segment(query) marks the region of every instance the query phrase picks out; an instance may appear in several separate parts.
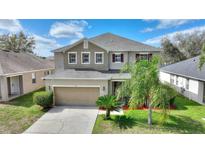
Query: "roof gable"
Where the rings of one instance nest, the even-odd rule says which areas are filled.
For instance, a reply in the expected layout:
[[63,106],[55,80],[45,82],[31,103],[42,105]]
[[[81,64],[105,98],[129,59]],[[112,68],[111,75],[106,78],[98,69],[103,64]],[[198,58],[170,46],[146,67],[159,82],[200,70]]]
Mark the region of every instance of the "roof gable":
[[[98,46],[107,51],[140,51],[138,52],[147,51],[154,51],[158,52],[162,50],[159,48],[153,47],[149,45],[144,44],[136,41],[125,38],[111,33],[105,33],[100,35],[99,35],[95,37],[88,39],[87,40],[92,43]],[[55,52],[64,52],[79,44],[80,43],[81,43],[87,38],[84,38],[78,41],[73,44],[66,46],[52,51]]]

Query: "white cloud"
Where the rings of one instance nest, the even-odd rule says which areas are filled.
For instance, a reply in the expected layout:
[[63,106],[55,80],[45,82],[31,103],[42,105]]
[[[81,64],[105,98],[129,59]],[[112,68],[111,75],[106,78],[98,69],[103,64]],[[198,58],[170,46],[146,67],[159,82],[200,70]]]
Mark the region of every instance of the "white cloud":
[[37,55],[46,56],[48,56],[52,54],[50,51],[57,48],[61,47],[61,45],[57,43],[58,42],[54,39],[51,39],[44,37],[34,34],[31,35],[34,37],[34,38],[36,42],[36,47],[34,51]]
[[159,20],[159,24],[157,25],[156,29],[163,29],[175,27],[185,24],[191,21],[192,20],[182,19],[161,19],[163,20]]
[[88,23],[84,20],[68,20],[70,21],[62,22],[57,22],[52,25],[50,30],[49,33],[52,36],[56,38],[68,38],[75,39],[79,38],[77,39],[84,37],[83,33],[85,29],[88,25]]
[[145,29],[140,32],[143,32],[144,33],[153,31],[153,28],[148,28],[150,27],[146,28]]
[[[162,29],[166,29],[181,26],[179,25],[183,25],[187,23],[192,21],[193,20],[181,19],[161,19],[159,20],[158,21],[157,19],[158,23],[154,28],[149,28],[151,27],[146,28],[140,32],[150,32],[156,30]],[[151,20],[144,20],[142,21],[149,22],[156,21],[156,20],[154,20],[150,19]]]
[[177,33],[188,34],[190,34],[197,31],[201,31],[201,32],[205,31],[205,25],[203,26],[194,27],[192,28],[180,31],[178,31],[170,33],[156,37],[149,39],[144,42],[145,43],[153,45],[159,45],[162,39],[166,37],[170,39],[171,40],[175,37]]
[[11,32],[13,33],[18,32],[23,30],[23,28],[19,21],[20,20],[12,19],[0,19],[0,29],[2,33],[3,31],[6,32]]

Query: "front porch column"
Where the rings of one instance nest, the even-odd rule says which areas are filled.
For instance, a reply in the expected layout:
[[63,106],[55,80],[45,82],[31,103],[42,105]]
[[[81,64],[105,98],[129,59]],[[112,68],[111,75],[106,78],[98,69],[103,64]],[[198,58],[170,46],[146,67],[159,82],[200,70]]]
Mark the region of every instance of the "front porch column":
[[8,101],[8,90],[7,77],[3,77],[5,76],[1,77],[0,76],[1,87],[2,101]]

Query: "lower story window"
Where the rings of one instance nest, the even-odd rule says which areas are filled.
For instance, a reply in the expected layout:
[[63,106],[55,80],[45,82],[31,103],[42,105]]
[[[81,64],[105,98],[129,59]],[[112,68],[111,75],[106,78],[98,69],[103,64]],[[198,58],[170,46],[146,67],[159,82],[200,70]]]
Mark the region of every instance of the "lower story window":
[[148,60],[148,54],[140,54],[140,60]]
[[189,79],[186,79],[186,89],[189,90]]
[[36,83],[36,74],[34,73],[32,73],[32,83]]
[[177,75],[176,77],[176,85],[180,84],[179,83],[179,79]]
[[152,56],[152,54],[136,54],[136,61],[141,60],[151,60]]
[[170,78],[170,83],[173,84],[174,84],[174,75],[171,75]]

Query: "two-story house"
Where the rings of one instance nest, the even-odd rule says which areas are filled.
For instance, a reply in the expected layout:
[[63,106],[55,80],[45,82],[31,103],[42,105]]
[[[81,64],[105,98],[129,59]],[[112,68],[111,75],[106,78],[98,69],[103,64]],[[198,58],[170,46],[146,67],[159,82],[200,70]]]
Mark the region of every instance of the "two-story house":
[[151,59],[154,54],[158,54],[160,51],[160,49],[142,43],[109,33],[107,33],[88,39],[84,38],[73,44],[54,50],[55,72],[53,75],[50,75],[45,78],[46,90],[52,90],[54,94],[54,101],[56,105],[94,105],[98,97],[109,94],[115,94],[117,87],[125,80],[130,78],[130,75],[127,73],[120,73],[119,71],[125,63],[130,63],[135,62],[140,59]]

